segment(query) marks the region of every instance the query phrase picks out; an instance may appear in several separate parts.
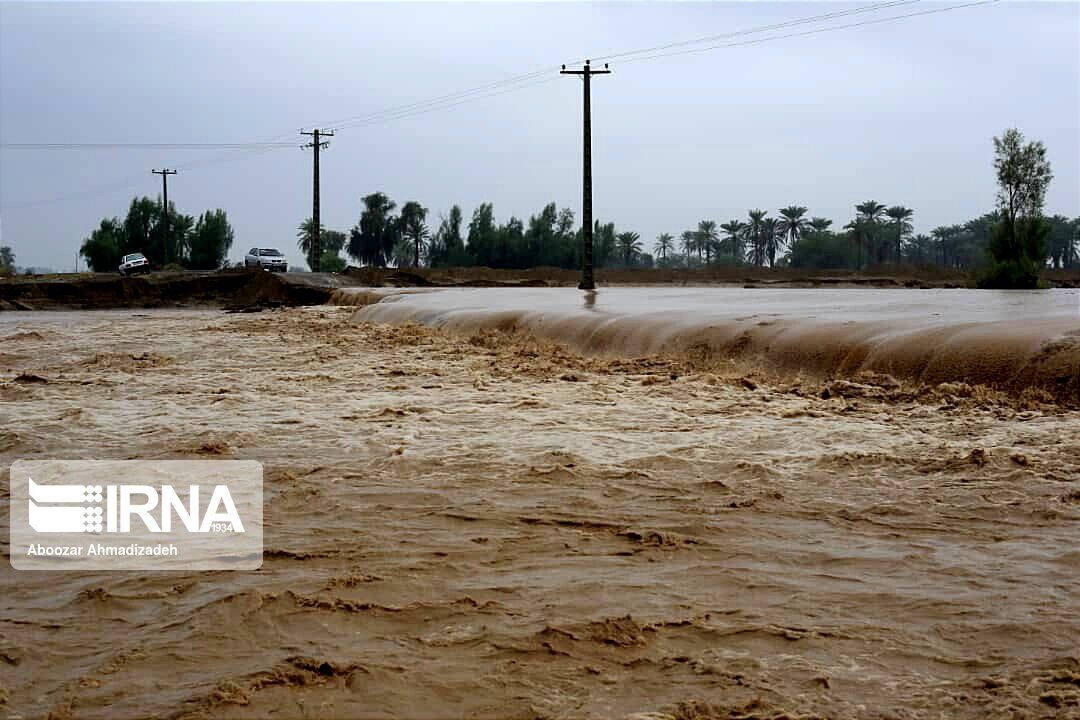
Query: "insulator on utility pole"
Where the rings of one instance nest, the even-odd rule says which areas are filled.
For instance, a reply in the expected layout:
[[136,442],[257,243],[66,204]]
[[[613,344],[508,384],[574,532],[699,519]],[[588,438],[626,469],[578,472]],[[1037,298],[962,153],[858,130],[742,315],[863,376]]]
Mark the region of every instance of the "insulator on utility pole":
[[300,131],[301,135],[312,136],[313,140],[302,147],[313,149],[313,191],[312,214],[313,227],[310,242],[308,262],[310,269],[314,272],[320,272],[322,250],[321,249],[320,192],[319,179],[319,157],[320,149],[328,148],[329,142],[319,138],[335,136],[333,131],[324,131],[317,128],[310,132]]
[[591,122],[590,79],[592,75],[610,74],[607,64],[600,70],[592,69],[587,59],[582,70],[567,70],[563,64],[560,74],[582,76],[584,83],[583,156],[582,216],[583,228],[582,278],[579,284],[580,289],[591,290],[595,288],[593,273],[593,240],[592,195],[591,138]]

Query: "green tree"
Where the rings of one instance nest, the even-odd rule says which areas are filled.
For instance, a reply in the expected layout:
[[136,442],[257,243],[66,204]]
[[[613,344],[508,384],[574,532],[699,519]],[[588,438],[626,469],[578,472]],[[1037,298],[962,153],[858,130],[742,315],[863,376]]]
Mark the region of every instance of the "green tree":
[[894,257],[896,262],[900,262],[902,257],[902,251],[903,239],[912,231],[913,227],[910,221],[914,214],[914,211],[903,206],[891,206],[884,213],[891,219],[894,231],[893,239],[895,244],[895,253]]
[[947,226],[940,226],[935,228],[931,231],[931,235],[937,246],[941,266],[949,266],[949,241],[952,234]]
[[1076,242],[1076,233],[1080,225],[1080,217],[1073,221],[1062,215],[1055,215],[1046,219],[1051,227],[1049,239],[1049,258],[1051,266],[1055,268],[1067,268],[1074,264],[1077,251]]
[[340,256],[339,251],[329,249],[325,249],[320,260],[320,268],[321,272],[334,273],[339,273],[345,270],[347,266],[345,259]]
[[421,250],[426,248],[429,232],[426,225],[426,218],[429,211],[418,202],[409,200],[402,208],[400,218],[401,234],[404,239],[411,243],[413,249],[412,262],[414,268],[420,268]]
[[116,271],[120,263],[124,250],[125,237],[124,226],[118,218],[106,218],[101,221],[99,228],[93,231],[90,236],[85,239],[80,249],[80,254],[86,259],[88,267],[95,272],[105,272]]
[[933,264],[935,256],[934,240],[928,235],[922,233],[910,238],[905,248],[905,257],[906,261],[912,264],[920,265]]
[[337,230],[327,229],[322,231],[321,236],[321,243],[323,251],[332,251],[338,254],[345,246],[348,238],[345,232]]
[[499,233],[494,217],[493,205],[489,203],[482,203],[474,211],[468,227],[467,242],[468,249],[475,259],[476,263],[481,266],[496,267],[500,264],[497,259],[499,252]]
[[13,274],[15,269],[15,256],[14,252],[10,246],[0,246],[0,274]]
[[1051,227],[1042,214],[1047,189],[1053,176],[1042,141],[1027,142],[1019,130],[1011,128],[1004,132],[1001,138],[994,137],[995,158],[994,163],[998,184],[997,208],[1003,219],[993,229],[989,247],[994,263],[990,271],[980,279],[980,286],[989,287],[1033,288],[1037,286],[1039,272],[1045,265],[1049,250],[1048,243]]
[[593,243],[594,247],[594,267],[600,267],[610,265],[616,258],[616,230],[614,222],[602,223],[598,219],[594,223]]
[[776,218],[763,218],[761,225],[761,234],[764,245],[765,256],[768,262],[770,268],[775,267],[777,255],[782,248],[784,235],[781,230],[780,223]]
[[234,232],[223,209],[216,209],[200,215],[191,233],[187,261],[187,267],[198,270],[208,270],[221,268],[233,243]]
[[718,241],[717,226],[715,221],[709,220],[703,220],[699,222],[697,229],[697,240],[699,251],[704,250],[706,265],[711,262],[713,252],[716,250]]
[[826,229],[820,230],[809,229],[791,246],[788,260],[791,267],[810,268],[843,269],[856,267],[857,260],[852,246],[846,234],[837,234]]
[[662,262],[666,262],[668,254],[674,247],[674,239],[671,234],[666,232],[658,235],[654,246],[654,250]]
[[399,224],[397,218],[392,214],[397,205],[388,196],[380,191],[366,196],[362,200],[364,207],[358,222],[350,231],[347,254],[362,264],[385,267],[392,255],[399,236]]
[[832,220],[820,217],[812,217],[808,224],[813,231],[822,232],[829,229],[833,222]]
[[856,218],[848,226],[854,233],[854,238],[858,246],[859,266],[862,267],[864,254],[869,259],[875,262],[882,262],[884,258],[884,245],[881,241],[881,231],[882,222],[885,216],[886,206],[874,200],[870,200],[855,206],[856,212]]
[[795,206],[794,205],[780,209],[779,212],[781,216],[779,224],[779,230],[786,244],[791,248],[796,243],[808,226],[808,222],[804,217],[808,208],[801,206]]
[[[309,217],[299,225],[297,235],[297,246],[301,251],[307,262],[309,267],[313,267],[312,258],[315,230],[314,219]],[[319,232],[321,242],[326,232],[325,226],[320,225]]]
[[540,266],[545,265],[550,266],[559,264],[552,257],[558,254],[556,247],[559,234],[559,214],[556,204],[552,202],[547,204],[539,214],[530,216],[525,235],[524,255],[521,259],[521,267]]
[[524,256],[525,238],[525,232],[524,223],[517,217],[511,216],[505,224],[498,227],[495,232],[495,242],[497,255],[498,267],[524,267],[521,260]]
[[1073,221],[1075,226],[1071,247],[1072,247],[1071,258],[1066,264],[1065,266],[1070,268],[1080,266],[1080,217]]
[[441,217],[439,226],[429,245],[429,262],[432,267],[444,267],[461,266],[471,264],[471,260],[466,252],[464,240],[462,236],[462,211],[458,205],[453,205],[447,216]]
[[767,211],[755,209],[748,211],[749,220],[746,231],[750,247],[749,261],[756,266],[764,266],[767,256],[765,233],[765,223]]
[[697,236],[695,231],[688,230],[681,232],[680,241],[686,261],[686,266],[689,267],[691,263],[692,254],[697,247]]
[[720,226],[726,235],[721,242],[719,252],[730,257],[733,263],[738,264],[743,263],[743,251],[742,246],[746,225],[735,219],[728,221]]
[[142,252],[151,262],[160,266],[164,260],[164,253],[160,245],[160,240],[157,236],[156,228],[160,220],[160,209],[154,201],[147,197],[133,198],[123,222],[123,239],[120,244],[121,255],[136,252]]
[[618,233],[617,240],[619,249],[625,266],[629,267],[635,264],[636,259],[640,256],[642,248],[639,234],[631,231]]
[[167,237],[162,221],[161,201],[155,201],[148,197],[137,197],[132,200],[123,224],[123,239],[120,244],[121,255],[136,252],[142,252],[154,266],[160,267],[166,264],[183,264],[186,260],[189,247],[190,235],[194,228],[195,218],[177,211],[174,203],[170,202],[168,210],[168,230]]

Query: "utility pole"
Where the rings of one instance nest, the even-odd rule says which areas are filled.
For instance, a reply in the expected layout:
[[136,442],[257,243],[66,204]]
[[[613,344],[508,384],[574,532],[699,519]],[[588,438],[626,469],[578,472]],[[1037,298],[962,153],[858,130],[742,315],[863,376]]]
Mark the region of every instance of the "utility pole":
[[582,276],[578,289],[591,290],[595,288],[593,273],[593,240],[592,195],[591,138],[591,120],[590,79],[592,75],[603,74],[611,74],[606,62],[603,70],[595,70],[590,67],[590,61],[586,60],[582,70],[566,70],[566,65],[562,66],[561,74],[582,76],[584,83],[583,165],[583,195],[582,210],[583,232]]
[[320,149],[328,147],[329,142],[320,140],[321,137],[334,137],[334,131],[322,131],[317,128],[310,132],[301,131],[301,135],[313,136],[313,141],[302,147],[313,149],[313,191],[312,214],[313,227],[308,262],[312,272],[320,272],[322,250],[321,245],[320,195],[319,176],[319,155]]
[[167,177],[170,175],[176,175],[178,171],[164,168],[161,170],[152,169],[152,173],[162,175],[163,189],[162,218],[163,235],[162,236],[164,264],[170,263],[169,252],[168,219],[168,210]]

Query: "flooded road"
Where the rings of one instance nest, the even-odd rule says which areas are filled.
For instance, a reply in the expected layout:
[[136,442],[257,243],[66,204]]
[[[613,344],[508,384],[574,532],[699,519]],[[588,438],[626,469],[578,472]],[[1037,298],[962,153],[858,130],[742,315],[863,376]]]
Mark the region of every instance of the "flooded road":
[[[256,573],[37,573],[0,569],[0,713],[13,717],[617,717],[1058,718],[1080,716],[1080,415],[1035,394],[1019,398],[952,381],[914,390],[880,374],[847,380],[785,379],[695,354],[642,358],[597,352],[583,356],[540,339],[507,335],[483,323],[448,333],[426,326],[367,322],[395,305],[448,315],[443,290],[361,308],[317,307],[247,315],[204,310],[0,315],[0,471],[18,458],[243,458],[264,463],[265,561]],[[1070,295],[1061,293],[1048,305],[983,303],[966,309],[963,322],[1002,321],[1010,310],[1071,328]],[[620,294],[604,290],[588,312],[605,312]],[[927,308],[896,309],[905,323]]]
[[563,344],[590,355],[632,357],[661,353],[710,359],[715,367],[730,363],[771,372],[774,376],[849,377],[868,372],[886,373],[905,383],[919,385],[958,382],[985,385],[1019,394],[1038,389],[1073,407],[1080,407],[1080,290],[1014,291],[855,289],[784,289],[615,287],[588,294],[568,288],[390,289],[343,289],[334,293],[338,302],[362,305],[357,321],[416,322],[460,332],[483,330],[516,331]]
[[374,294],[421,311],[442,313],[447,317],[462,313],[499,311],[561,314],[582,313],[664,319],[672,323],[709,322],[734,319],[771,318],[849,322],[856,321],[909,321],[923,325],[1005,321],[1064,320],[1075,324],[1080,318],[1080,289],[986,291],[982,290],[944,289],[907,290],[850,288],[834,289],[764,288],[753,290],[728,287],[615,287],[605,287],[591,293],[565,288],[341,288],[341,294]]

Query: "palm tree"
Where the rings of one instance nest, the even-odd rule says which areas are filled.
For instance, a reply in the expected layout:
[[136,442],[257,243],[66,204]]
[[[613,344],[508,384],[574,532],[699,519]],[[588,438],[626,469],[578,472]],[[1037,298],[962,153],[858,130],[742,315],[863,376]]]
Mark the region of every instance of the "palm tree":
[[[314,231],[314,219],[310,217],[298,226],[297,240],[297,245],[304,255],[308,262],[309,266],[313,266],[313,259],[311,255],[313,251]],[[325,234],[326,231],[324,226],[320,226],[320,235]]]
[[402,207],[399,220],[402,237],[412,241],[413,247],[413,267],[417,269],[420,265],[420,255],[422,246],[426,246],[426,242],[430,234],[425,223],[428,210],[416,201],[409,201]]
[[900,263],[902,251],[902,240],[905,235],[911,232],[912,228],[912,224],[910,220],[913,216],[913,210],[907,208],[903,206],[894,206],[886,209],[886,215],[892,219],[896,230],[895,243],[895,254],[896,262]]
[[617,243],[623,256],[625,264],[628,268],[632,265],[635,258],[640,255],[641,249],[640,237],[638,233],[629,231],[617,234]]
[[784,234],[781,230],[781,222],[774,218],[765,218],[762,222],[762,229],[761,233],[765,254],[770,268],[774,267],[777,254],[781,248],[783,243]]
[[880,222],[886,213],[886,206],[874,200],[871,200],[855,206],[858,214],[869,221],[876,222]]
[[914,264],[926,264],[932,262],[933,256],[933,240],[930,236],[923,234],[918,234],[909,240],[907,247],[907,261]]
[[808,221],[803,217],[807,211],[807,208],[802,206],[789,206],[778,211],[782,217],[779,223],[779,230],[788,243],[789,247],[793,247],[808,226]]
[[820,217],[814,217],[809,221],[809,225],[812,230],[816,232],[825,232],[832,224],[832,220]]
[[699,247],[703,248],[705,252],[705,258],[706,264],[710,264],[712,252],[718,240],[715,221],[709,220],[703,220],[698,223],[697,236]]
[[725,251],[730,255],[735,263],[741,263],[743,259],[742,254],[742,240],[746,225],[735,219],[733,219],[728,222],[721,225],[721,229],[725,232],[726,236],[724,239]]
[[669,233],[661,233],[657,238],[654,250],[661,259],[662,260],[666,261],[668,252],[674,247],[674,237]]
[[682,232],[680,239],[685,255],[687,268],[690,266],[691,255],[697,244],[696,237],[696,233],[693,231],[687,230]]
[[764,239],[764,229],[763,225],[767,211],[756,209],[748,211],[749,219],[747,230],[750,241],[750,262],[755,265],[760,266],[764,265],[766,257]]
[[938,242],[940,249],[941,264],[948,266],[946,245],[950,234],[949,228],[943,226],[939,226],[931,231],[932,237]]
[[856,219],[863,222],[855,224],[858,233],[860,260],[861,267],[862,246],[864,242],[867,246],[868,254],[872,252],[876,260],[881,261],[883,257],[882,248],[877,241],[877,234],[886,211],[886,206],[874,200],[870,200],[855,206],[857,213]]

